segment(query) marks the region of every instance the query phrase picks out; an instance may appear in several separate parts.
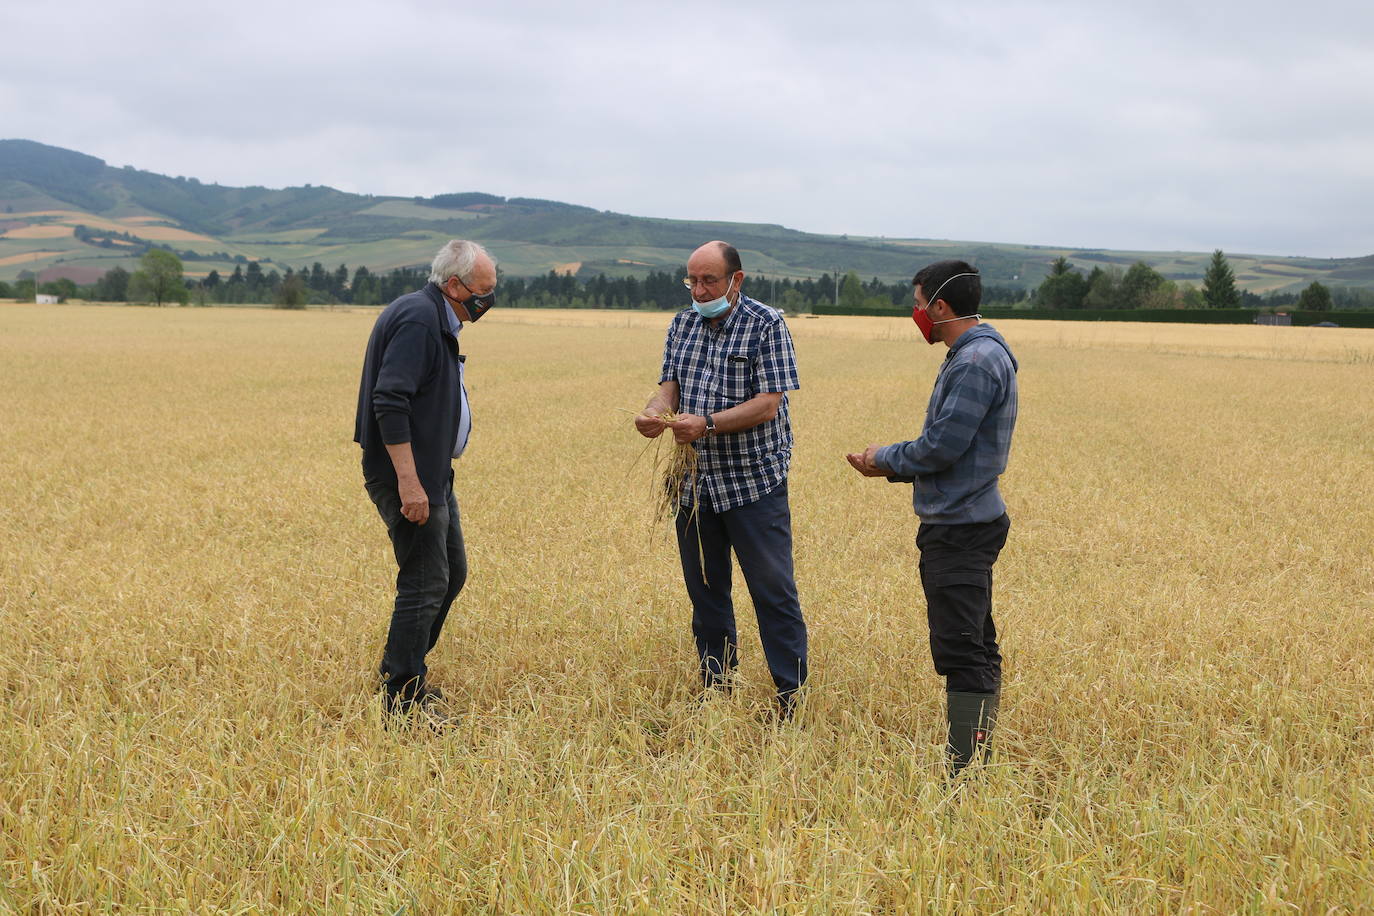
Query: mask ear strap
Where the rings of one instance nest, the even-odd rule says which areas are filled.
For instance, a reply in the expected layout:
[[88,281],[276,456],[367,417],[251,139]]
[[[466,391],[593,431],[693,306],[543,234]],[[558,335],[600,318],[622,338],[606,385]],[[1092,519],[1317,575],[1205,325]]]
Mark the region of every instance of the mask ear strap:
[[[935,294],[927,298],[928,306],[933,304],[938,298],[939,292],[943,290],[943,287],[953,280],[961,277],[974,276],[978,276],[978,273],[964,272],[952,276],[943,281],[936,290]],[[963,317],[973,317],[971,316],[960,316]]]

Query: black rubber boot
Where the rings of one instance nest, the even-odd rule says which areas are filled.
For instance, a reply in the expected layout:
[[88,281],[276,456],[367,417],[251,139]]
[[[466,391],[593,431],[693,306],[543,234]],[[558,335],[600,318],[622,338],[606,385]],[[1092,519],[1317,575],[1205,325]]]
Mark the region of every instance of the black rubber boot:
[[990,751],[989,744],[996,722],[1000,694],[996,693],[980,693],[956,691],[947,691],[947,714],[948,722],[947,755],[951,775],[956,775],[976,760],[985,759]]

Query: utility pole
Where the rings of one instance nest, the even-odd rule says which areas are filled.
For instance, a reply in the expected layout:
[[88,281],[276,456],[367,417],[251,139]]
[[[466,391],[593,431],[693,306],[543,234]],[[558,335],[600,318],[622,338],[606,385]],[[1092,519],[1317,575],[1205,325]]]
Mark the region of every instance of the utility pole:
[[838,308],[838,298],[840,278],[839,275],[838,267],[834,267],[834,306]]

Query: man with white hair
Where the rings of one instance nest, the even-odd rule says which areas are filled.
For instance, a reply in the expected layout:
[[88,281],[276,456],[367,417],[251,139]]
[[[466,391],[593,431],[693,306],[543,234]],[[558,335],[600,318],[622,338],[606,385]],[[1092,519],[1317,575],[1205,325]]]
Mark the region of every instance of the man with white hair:
[[365,487],[387,527],[398,568],[394,607],[380,668],[390,716],[404,716],[418,709],[428,714],[432,724],[444,721],[436,706],[440,692],[426,682],[425,656],[435,645],[448,612],[466,579],[467,561],[453,486],[452,462],[467,447],[471,426],[458,337],[465,323],[476,321],[495,304],[496,264],[482,246],[464,239],[446,243],[434,258],[427,286],[397,299],[380,313],[369,338],[360,386],[354,438],[361,446]]

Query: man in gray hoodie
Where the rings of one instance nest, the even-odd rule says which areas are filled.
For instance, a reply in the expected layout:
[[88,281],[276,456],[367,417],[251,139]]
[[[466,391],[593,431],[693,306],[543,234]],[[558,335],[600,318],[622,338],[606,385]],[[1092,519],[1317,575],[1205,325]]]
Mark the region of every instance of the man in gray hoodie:
[[920,520],[917,536],[920,575],[926,598],[932,656],[937,673],[947,678],[948,751],[951,770],[956,773],[985,754],[996,720],[1000,694],[1001,658],[992,612],[992,568],[1006,540],[1010,525],[997,480],[1007,465],[1018,405],[1017,362],[997,330],[980,322],[981,280],[976,270],[964,261],[948,260],[926,266],[914,277],[914,319],[928,343],[943,342],[949,349],[935,382],[919,438],[846,455],[851,465],[863,475],[914,484],[914,508]]

